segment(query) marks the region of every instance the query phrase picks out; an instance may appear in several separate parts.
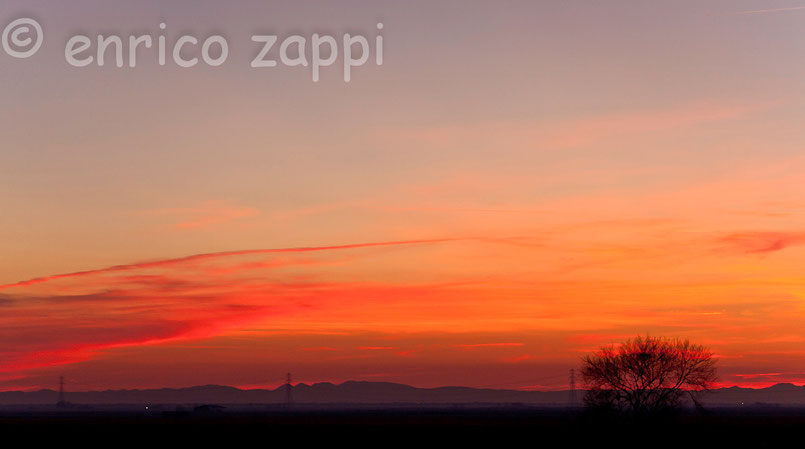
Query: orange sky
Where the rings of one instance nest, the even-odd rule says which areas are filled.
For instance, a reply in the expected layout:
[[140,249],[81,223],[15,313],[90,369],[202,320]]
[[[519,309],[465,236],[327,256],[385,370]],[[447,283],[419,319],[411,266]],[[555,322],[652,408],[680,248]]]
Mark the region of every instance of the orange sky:
[[[13,106],[0,115],[0,389],[53,388],[62,374],[72,389],[172,387],[215,383],[246,387],[279,385],[289,370],[297,382],[379,380],[423,386],[457,385],[534,389],[564,389],[582,354],[638,334],[689,338],[716,351],[722,385],[764,386],[783,381],[805,384],[804,294],[805,224],[804,155],[805,10],[755,1],[671,2],[663,4],[513,1],[505,7],[480,0],[465,8],[454,2],[311,2],[308,6],[246,0],[237,11],[218,2],[143,2],[124,11],[83,0],[69,12],[54,0],[33,8],[51,37],[35,60],[22,62],[0,57],[0,103]],[[302,68],[256,73],[247,69],[250,49],[233,45],[232,63],[218,69],[162,69],[146,61],[136,70],[67,67],[58,59],[60,39],[75,31],[151,29],[164,20],[175,30],[220,30],[233,42],[249,42],[247,34],[259,29],[374,33],[382,20],[387,47],[385,66],[357,68],[349,85],[327,71],[315,86]],[[0,6],[0,19],[18,17],[24,1]]]

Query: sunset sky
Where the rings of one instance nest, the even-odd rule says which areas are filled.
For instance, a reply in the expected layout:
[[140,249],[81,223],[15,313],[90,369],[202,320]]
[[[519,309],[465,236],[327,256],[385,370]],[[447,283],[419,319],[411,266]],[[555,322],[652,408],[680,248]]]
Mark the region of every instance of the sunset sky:
[[[718,359],[721,385],[764,386],[782,382],[805,382],[805,0],[559,1],[196,1],[4,0],[0,6],[0,29],[18,17],[35,17],[46,31],[43,49],[30,59],[13,59],[0,50],[0,390],[55,388],[61,374],[73,390],[221,385],[276,388],[291,371],[296,382],[389,381],[427,387],[447,385],[531,389],[567,389],[569,370],[594,348],[640,334],[686,338],[710,346]],[[71,67],[64,61],[64,44],[74,34],[159,34],[162,21],[169,40],[183,34],[224,35],[231,44],[229,61],[221,67],[160,67],[146,49],[137,68]],[[344,83],[339,65],[323,69],[320,83],[311,82],[310,67],[249,68],[259,48],[249,37],[259,33],[343,36],[346,32],[385,37],[385,64],[354,68],[352,82]]]

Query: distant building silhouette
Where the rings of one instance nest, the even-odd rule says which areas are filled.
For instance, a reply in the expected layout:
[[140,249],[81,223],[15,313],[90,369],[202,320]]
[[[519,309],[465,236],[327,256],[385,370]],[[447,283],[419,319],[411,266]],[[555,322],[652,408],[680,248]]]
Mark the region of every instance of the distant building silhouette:
[[194,407],[193,414],[196,415],[206,416],[213,415],[220,415],[225,411],[226,407],[214,404],[205,404],[207,405],[202,405]]

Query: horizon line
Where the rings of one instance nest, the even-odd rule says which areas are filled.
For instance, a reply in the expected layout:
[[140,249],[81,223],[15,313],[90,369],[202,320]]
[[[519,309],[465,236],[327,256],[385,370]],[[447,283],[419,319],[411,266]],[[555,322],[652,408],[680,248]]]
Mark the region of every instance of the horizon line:
[[[421,390],[433,390],[445,388],[462,388],[476,390],[509,391],[514,391],[526,393],[531,392],[555,392],[588,391],[584,388],[577,388],[573,390],[569,388],[559,389],[526,389],[464,386],[460,385],[445,385],[434,387],[420,387],[403,383],[395,382],[353,380],[347,380],[339,383],[326,381],[309,383],[301,382],[290,385],[294,388],[301,386],[311,386],[323,384],[328,384],[336,386],[342,386],[349,383],[380,384],[388,384],[408,387]],[[108,388],[101,390],[81,390],[65,391],[65,394],[109,392],[134,391],[184,390],[208,387],[217,387],[233,389],[241,391],[274,391],[285,388],[288,384],[281,384],[275,387],[249,388],[219,384],[200,384],[180,387],[121,388],[117,389]],[[734,384],[714,387],[703,391],[709,391],[734,388],[757,390],[762,390],[781,385],[790,385],[796,387],[805,387],[805,383],[799,384],[792,382],[777,382],[765,387],[753,387]],[[50,391],[58,394],[58,390],[49,388],[42,388],[29,390],[2,390],[0,393],[30,393]]]

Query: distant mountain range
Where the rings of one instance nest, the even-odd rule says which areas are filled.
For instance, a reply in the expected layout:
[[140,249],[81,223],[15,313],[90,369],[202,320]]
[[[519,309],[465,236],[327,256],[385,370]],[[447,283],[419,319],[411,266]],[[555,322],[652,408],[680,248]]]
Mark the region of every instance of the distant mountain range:
[[[481,389],[461,387],[419,388],[395,383],[350,381],[338,385],[330,383],[299,384],[292,387],[293,402],[299,404],[365,404],[369,405],[396,404],[425,404],[429,405],[466,404],[518,404],[540,406],[566,406],[570,395],[568,391],[532,391]],[[115,404],[139,405],[158,404],[184,405],[201,404],[282,404],[286,397],[286,388],[243,390],[227,386],[209,385],[175,389],[115,390],[66,393],[66,400],[71,403],[88,405]],[[805,388],[785,383],[762,389],[741,388],[737,387],[717,389],[704,396],[702,401],[705,405],[718,406],[731,406],[769,404],[805,406]],[[56,404],[59,394],[51,389],[27,392],[13,391],[0,393],[0,405],[43,405]],[[577,396],[581,397],[584,391],[579,391]]]

